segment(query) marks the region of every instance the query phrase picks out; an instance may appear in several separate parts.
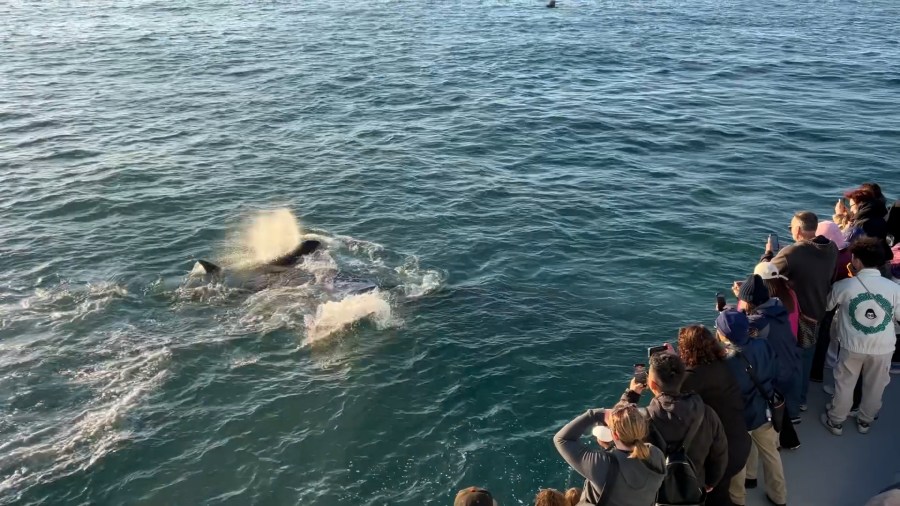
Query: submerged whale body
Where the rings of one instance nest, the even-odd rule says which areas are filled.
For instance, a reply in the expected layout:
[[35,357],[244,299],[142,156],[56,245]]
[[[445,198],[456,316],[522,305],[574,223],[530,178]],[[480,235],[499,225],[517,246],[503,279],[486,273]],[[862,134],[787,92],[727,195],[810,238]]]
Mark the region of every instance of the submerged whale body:
[[[292,251],[284,255],[267,262],[263,265],[249,270],[237,273],[237,277],[244,281],[251,279],[250,283],[242,282],[241,285],[252,290],[260,290],[276,282],[270,278],[274,275],[280,278],[283,273],[286,277],[290,268],[295,266],[303,260],[303,258],[321,249],[322,243],[317,240],[305,240]],[[371,281],[352,278],[337,273],[327,281],[331,291],[349,295],[366,293],[378,289],[377,285]],[[212,262],[201,259],[196,261],[190,273],[191,277],[221,277],[226,273],[226,269]]]

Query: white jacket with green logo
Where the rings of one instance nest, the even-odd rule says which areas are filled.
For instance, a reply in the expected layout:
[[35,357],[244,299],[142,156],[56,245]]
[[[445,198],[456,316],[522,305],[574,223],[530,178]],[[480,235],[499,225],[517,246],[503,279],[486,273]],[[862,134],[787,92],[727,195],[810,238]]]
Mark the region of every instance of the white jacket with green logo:
[[828,297],[827,306],[828,311],[838,307],[833,325],[837,328],[835,334],[841,346],[852,352],[864,354],[877,355],[892,353],[895,349],[896,339],[895,321],[900,317],[900,285],[883,277],[877,269],[866,268],[862,270],[854,277],[842,280],[834,284]]

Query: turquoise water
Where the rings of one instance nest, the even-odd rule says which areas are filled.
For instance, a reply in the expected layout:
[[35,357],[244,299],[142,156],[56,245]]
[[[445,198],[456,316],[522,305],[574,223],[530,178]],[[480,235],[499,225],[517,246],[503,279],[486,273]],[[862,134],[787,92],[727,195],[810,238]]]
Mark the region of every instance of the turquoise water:
[[[770,230],[786,238],[789,216],[798,207],[829,215],[837,192],[866,180],[879,181],[894,198],[900,190],[900,4],[892,1],[562,1],[555,11],[536,1],[312,1],[221,2],[203,1],[11,2],[0,4],[0,439],[0,502],[23,504],[449,504],[458,487],[486,485],[503,504],[526,504],[540,487],[575,483],[550,443],[554,431],[583,409],[612,401],[648,345],[671,339],[680,324],[712,319],[713,294],[749,271]],[[381,282],[391,314],[378,321],[364,320],[310,344],[307,325],[328,294],[275,286],[252,295],[223,286],[191,287],[184,280],[195,259],[221,256],[237,223],[256,210],[290,208],[306,229],[328,238],[335,266]]]

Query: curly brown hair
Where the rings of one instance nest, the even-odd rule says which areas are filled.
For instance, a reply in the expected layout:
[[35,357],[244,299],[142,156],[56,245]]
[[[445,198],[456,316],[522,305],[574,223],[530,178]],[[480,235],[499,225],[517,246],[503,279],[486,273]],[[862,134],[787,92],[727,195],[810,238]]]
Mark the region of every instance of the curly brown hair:
[[697,324],[680,328],[678,334],[678,348],[680,356],[688,368],[693,368],[703,364],[712,363],[725,358],[726,352],[719,342],[705,326]]
[[563,493],[555,489],[543,489],[536,495],[534,505],[537,506],[568,506],[568,501]]

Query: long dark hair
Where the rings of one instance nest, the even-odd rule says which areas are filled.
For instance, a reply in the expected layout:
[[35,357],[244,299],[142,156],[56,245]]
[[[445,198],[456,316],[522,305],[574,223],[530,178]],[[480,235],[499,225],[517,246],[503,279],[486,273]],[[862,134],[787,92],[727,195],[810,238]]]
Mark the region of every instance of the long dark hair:
[[687,368],[694,368],[700,365],[712,363],[724,359],[726,355],[726,351],[719,342],[705,326],[697,324],[680,328],[678,334],[678,349],[679,353]]
[[765,279],[764,282],[771,295],[778,298],[790,314],[795,311],[795,304],[792,296],[791,295],[791,290],[786,280],[779,278],[773,278],[771,279]]

